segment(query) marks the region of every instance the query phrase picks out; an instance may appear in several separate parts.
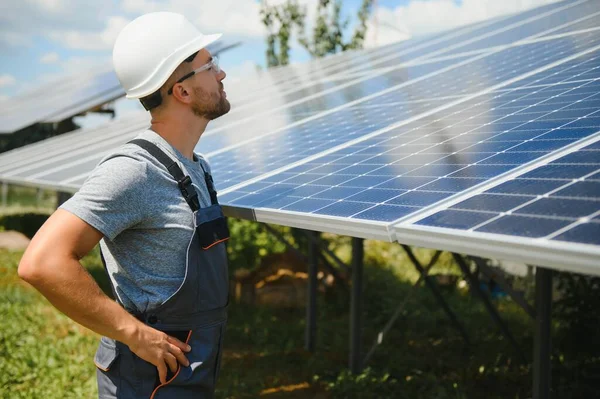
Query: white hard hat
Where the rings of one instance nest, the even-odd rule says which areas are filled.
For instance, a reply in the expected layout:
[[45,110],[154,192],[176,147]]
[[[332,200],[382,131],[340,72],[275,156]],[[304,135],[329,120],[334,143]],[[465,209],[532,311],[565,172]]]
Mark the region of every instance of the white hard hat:
[[174,71],[186,58],[220,38],[221,34],[204,35],[181,14],[169,12],[154,12],[140,16],[128,24],[118,35],[113,50],[113,61],[115,72],[126,93],[126,98],[142,98],[156,92],[168,79]]

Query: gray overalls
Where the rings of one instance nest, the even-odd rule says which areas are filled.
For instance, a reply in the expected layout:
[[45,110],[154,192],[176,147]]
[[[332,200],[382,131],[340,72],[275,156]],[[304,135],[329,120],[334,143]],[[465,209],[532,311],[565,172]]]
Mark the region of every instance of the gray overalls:
[[189,176],[185,176],[177,164],[154,144],[142,139],[130,141],[145,149],[164,165],[178,183],[179,189],[194,213],[195,228],[188,247],[185,278],[176,293],[160,306],[147,314],[133,314],[139,319],[153,328],[163,331],[189,344],[193,350],[185,354],[191,364],[186,367],[179,365],[176,374],[169,371],[166,384],[160,384],[156,366],[143,360],[131,351],[127,345],[103,336],[95,357],[98,384],[99,398],[117,398],[121,399],[146,398],[158,399],[171,398],[213,398],[220,365],[222,340],[227,319],[228,289],[228,269],[225,242],[229,237],[229,232],[218,201],[211,176],[205,170],[205,178],[211,198],[212,206],[200,208],[198,198]]

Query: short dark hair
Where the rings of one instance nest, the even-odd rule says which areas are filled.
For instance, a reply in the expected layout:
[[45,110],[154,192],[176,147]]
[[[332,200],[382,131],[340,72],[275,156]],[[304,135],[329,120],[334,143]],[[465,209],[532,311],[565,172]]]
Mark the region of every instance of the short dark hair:
[[[159,89],[153,93],[140,99],[140,101],[144,108],[148,111],[161,105],[162,101],[162,96]],[[191,63],[195,58],[199,51],[196,51],[183,61],[187,63]]]

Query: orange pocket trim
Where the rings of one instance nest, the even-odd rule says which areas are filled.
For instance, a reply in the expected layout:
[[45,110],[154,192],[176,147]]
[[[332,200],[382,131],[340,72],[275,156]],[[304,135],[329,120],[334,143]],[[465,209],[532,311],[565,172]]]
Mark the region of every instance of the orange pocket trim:
[[111,369],[109,368],[104,368],[99,365],[94,361],[95,366],[99,369],[105,372],[107,372]]
[[201,247],[205,250],[206,250],[216,245],[225,241],[229,240],[229,237],[228,237],[226,238],[225,238],[221,240],[217,241],[213,243],[207,247]]
[[[151,395],[150,399],[153,399],[159,389],[170,384],[178,375],[181,369],[181,364],[178,364],[178,367],[176,372],[172,378],[165,383],[160,385],[156,387]],[[185,342],[187,345],[191,337],[192,331],[193,330],[190,330]]]

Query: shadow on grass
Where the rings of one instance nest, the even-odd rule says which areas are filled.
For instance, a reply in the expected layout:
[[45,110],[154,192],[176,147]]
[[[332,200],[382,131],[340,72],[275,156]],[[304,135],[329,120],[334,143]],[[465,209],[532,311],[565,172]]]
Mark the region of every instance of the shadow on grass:
[[[470,333],[473,345],[467,348],[462,339],[427,289],[421,286],[413,288],[411,282],[401,282],[389,268],[370,265],[365,270],[362,343],[364,356],[402,300],[407,302],[400,317],[378,347],[365,372],[356,377],[347,372],[349,339],[349,301],[335,291],[318,297],[317,351],[313,354],[304,351],[304,309],[281,309],[232,304],[228,329],[226,334],[223,367],[219,384],[219,398],[242,398],[266,395],[283,395],[287,388],[293,397],[311,397],[409,398],[456,398],[469,397],[504,398],[526,397],[530,392],[529,366],[518,362],[514,350],[498,333],[482,305],[463,292],[446,290],[443,295]],[[509,304],[505,306],[504,315],[523,347],[531,348],[527,317],[517,308]]]

